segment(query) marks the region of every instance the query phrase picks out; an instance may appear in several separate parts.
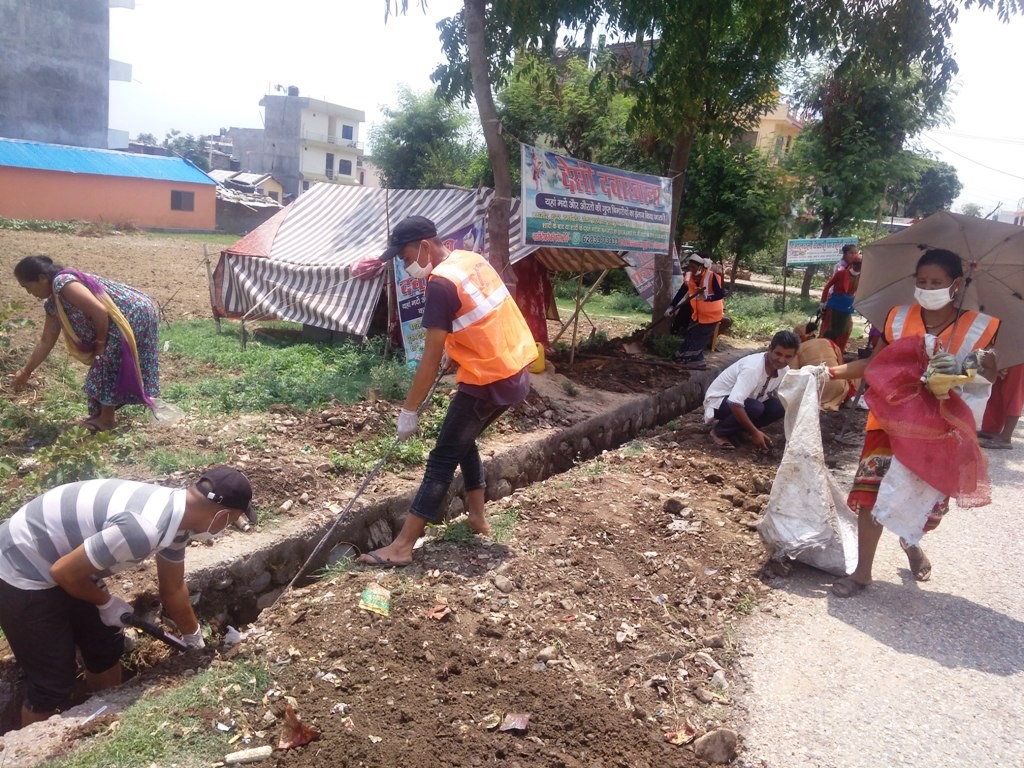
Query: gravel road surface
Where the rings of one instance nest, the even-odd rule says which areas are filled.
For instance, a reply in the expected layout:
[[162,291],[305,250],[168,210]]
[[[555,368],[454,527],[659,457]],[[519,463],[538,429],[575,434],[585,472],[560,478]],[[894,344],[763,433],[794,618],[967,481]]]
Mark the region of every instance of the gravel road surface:
[[[830,595],[831,575],[798,566],[791,576],[775,583],[782,593],[776,610],[763,612],[743,631],[745,692],[740,701],[747,713],[743,766],[779,768],[831,768],[1024,766],[1024,610],[1021,521],[1024,513],[1024,432],[1017,430],[1014,450],[988,451],[994,503],[985,509],[952,510],[938,529],[922,542],[934,566],[930,582],[914,582],[896,537],[886,531],[878,550],[872,588],[845,600]],[[839,480],[848,489],[849,475]]]

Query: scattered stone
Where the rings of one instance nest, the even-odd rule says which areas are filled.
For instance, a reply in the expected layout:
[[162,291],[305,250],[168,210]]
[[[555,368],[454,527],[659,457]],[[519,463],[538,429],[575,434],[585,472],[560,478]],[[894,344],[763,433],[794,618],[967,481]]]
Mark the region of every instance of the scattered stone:
[[726,690],[728,687],[728,683],[726,679],[726,675],[724,669],[719,669],[712,674],[711,683],[712,685],[721,690]]
[[685,500],[679,496],[671,496],[665,500],[662,510],[669,514],[683,516],[683,512],[686,507]]
[[294,500],[288,499],[279,506],[278,512],[283,513],[287,513],[291,510],[294,505]]
[[721,634],[714,634],[707,636],[704,640],[704,646],[710,648],[721,648],[725,647],[725,637]]
[[550,662],[558,657],[558,650],[556,646],[551,645],[545,647],[538,652],[536,656],[536,660],[545,664]]
[[496,575],[493,579],[493,583],[496,589],[503,593],[508,594],[514,591],[515,587],[514,583],[506,577],[501,575]]
[[704,476],[704,481],[710,484],[720,485],[724,484],[724,479],[721,475],[714,473],[709,473]]
[[694,743],[694,753],[697,758],[715,764],[727,764],[736,759],[738,738],[736,733],[730,729],[724,728],[719,728],[700,737]]
[[310,498],[308,493],[304,492],[299,498],[299,503],[305,505],[309,503]]

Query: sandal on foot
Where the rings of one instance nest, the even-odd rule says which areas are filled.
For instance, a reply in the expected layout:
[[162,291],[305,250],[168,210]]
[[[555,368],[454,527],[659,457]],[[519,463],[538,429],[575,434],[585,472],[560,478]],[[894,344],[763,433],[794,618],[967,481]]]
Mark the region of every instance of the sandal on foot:
[[392,561],[381,556],[374,552],[368,552],[363,556],[371,559],[369,560],[356,559],[358,564],[374,568],[403,568],[409,566],[412,561],[404,562]]
[[920,546],[908,544],[904,539],[900,538],[900,546],[907,555],[910,569],[916,581],[929,581],[932,568],[931,564],[924,551]]
[[983,438],[979,439],[979,446],[988,449],[1012,449],[1012,443],[992,438]]
[[717,435],[713,432],[708,433],[708,438],[711,443],[720,449],[732,451],[736,449],[736,447],[728,438],[724,438]]
[[850,597],[864,590],[868,585],[858,582],[851,576],[847,576],[833,583],[831,590],[834,595],[841,598],[845,598]]

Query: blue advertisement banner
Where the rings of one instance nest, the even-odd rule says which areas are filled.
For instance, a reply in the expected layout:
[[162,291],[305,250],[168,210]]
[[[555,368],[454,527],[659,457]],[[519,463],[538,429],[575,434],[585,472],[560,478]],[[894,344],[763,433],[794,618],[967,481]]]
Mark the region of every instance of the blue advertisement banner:
[[648,253],[668,253],[671,236],[672,181],[667,178],[631,172],[589,163],[521,143],[521,165],[523,216],[522,238],[525,245],[568,247]]

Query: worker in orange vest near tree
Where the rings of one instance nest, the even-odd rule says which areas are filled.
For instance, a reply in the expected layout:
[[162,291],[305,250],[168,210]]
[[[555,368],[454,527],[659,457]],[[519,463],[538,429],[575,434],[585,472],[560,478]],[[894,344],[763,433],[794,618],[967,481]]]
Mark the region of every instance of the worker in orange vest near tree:
[[459,250],[449,252],[438,237],[434,222],[421,216],[411,216],[396,224],[381,260],[401,258],[409,275],[427,281],[422,326],[426,332],[424,351],[397,422],[399,440],[408,439],[417,429],[419,408],[430,391],[445,352],[459,366],[456,378],[459,389],[450,403],[434,447],[428,457],[424,477],[398,536],[388,546],[359,556],[359,563],[381,567],[398,567],[410,564],[414,546],[428,524],[441,521],[442,505],[458,465],[462,468],[469,527],[475,534],[489,535],[489,527],[484,515],[485,479],[476,441],[480,434],[512,405],[524,399],[530,391],[529,365],[538,357],[536,343],[518,307],[497,272],[477,253]]
[[665,312],[666,317],[675,314],[688,302],[690,307],[690,321],[681,344],[672,358],[690,370],[707,370],[704,352],[712,338],[715,330],[724,315],[724,292],[721,275],[714,270],[712,260],[703,254],[696,252],[688,258],[689,270],[680,289]]

